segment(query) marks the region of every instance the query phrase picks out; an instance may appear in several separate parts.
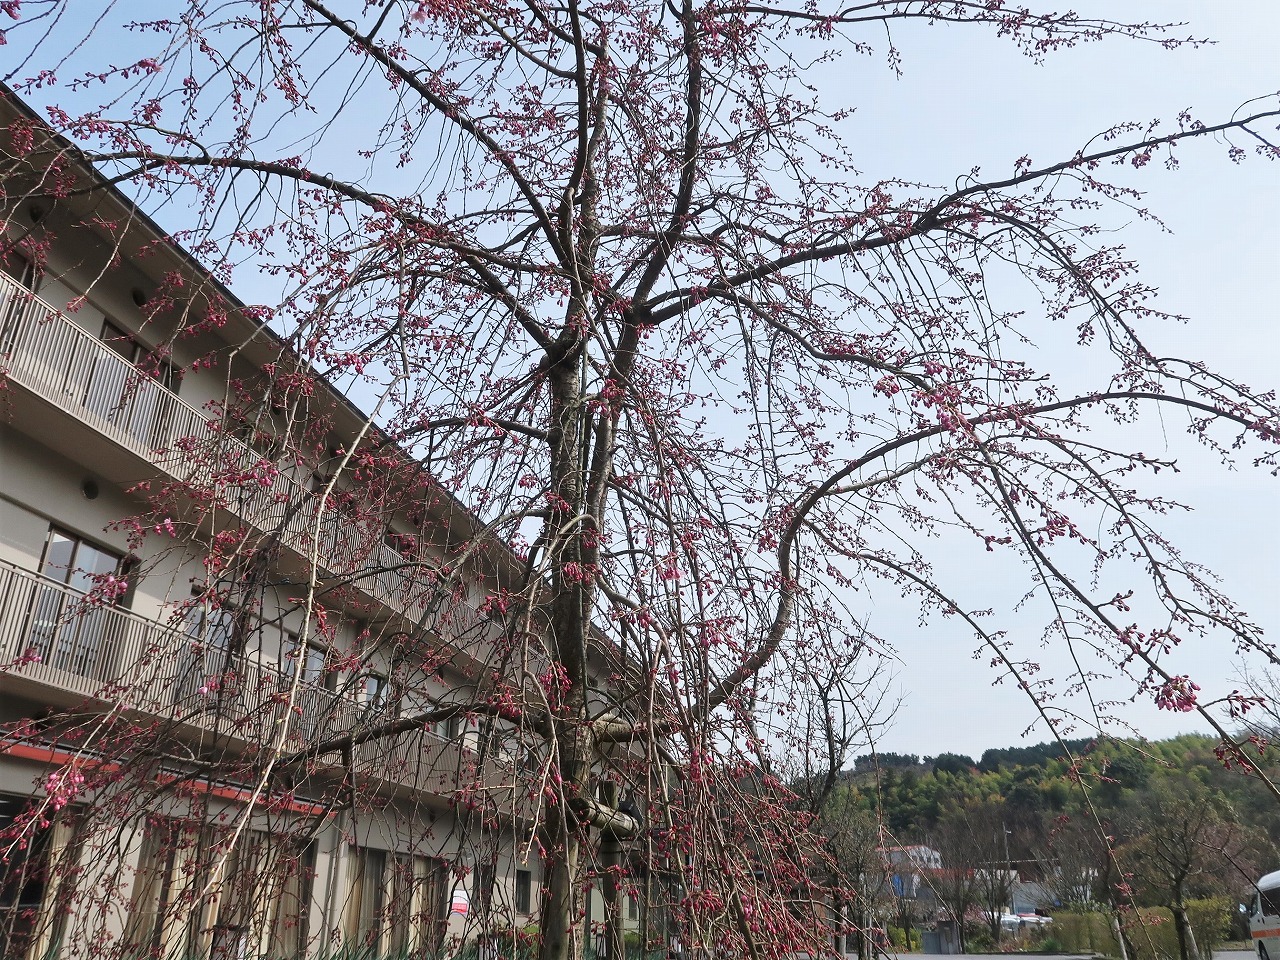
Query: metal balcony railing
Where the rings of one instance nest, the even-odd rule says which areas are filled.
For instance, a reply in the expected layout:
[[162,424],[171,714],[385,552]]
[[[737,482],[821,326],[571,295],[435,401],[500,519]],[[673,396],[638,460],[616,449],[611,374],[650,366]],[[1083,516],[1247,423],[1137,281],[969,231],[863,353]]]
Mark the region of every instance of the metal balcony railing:
[[356,589],[415,623],[424,623],[441,638],[461,646],[493,638],[497,627],[470,603],[440,596],[427,578],[399,572],[406,559],[384,542],[383,531],[351,520],[221,428],[221,423],[181,400],[170,390],[7,275],[0,273],[0,372],[178,480],[215,491],[215,501],[260,531],[278,534],[283,544],[306,560],[314,555],[328,576],[350,582]]
[[[0,675],[19,677],[128,711],[199,727],[260,748],[274,743],[280,719],[288,712],[295,714],[294,734],[284,748],[289,751],[355,731],[388,717],[370,713],[370,707],[310,682],[294,683],[289,664],[262,663],[200,641],[183,630],[90,599],[68,586],[0,561]],[[510,782],[510,774],[489,762],[478,782],[474,754],[423,729],[364,742],[351,752],[355,772],[442,796],[453,794],[461,785],[481,783],[490,791]],[[332,765],[337,760],[331,755],[320,762]]]

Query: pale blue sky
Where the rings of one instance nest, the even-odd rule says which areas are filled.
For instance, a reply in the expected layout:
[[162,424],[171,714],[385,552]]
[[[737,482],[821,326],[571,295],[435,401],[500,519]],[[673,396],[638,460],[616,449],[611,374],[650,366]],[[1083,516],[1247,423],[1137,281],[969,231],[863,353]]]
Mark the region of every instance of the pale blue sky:
[[[895,80],[878,53],[865,61],[850,57],[830,81],[858,110],[845,132],[864,152],[853,159],[866,173],[946,184],[973,166],[1003,173],[1024,153],[1040,164],[1062,159],[1113,122],[1171,117],[1188,106],[1205,122],[1221,120],[1246,99],[1280,89],[1280,61],[1274,50],[1280,31],[1280,3],[1259,2],[1087,3],[1072,5],[1078,12],[1189,22],[1178,34],[1214,38],[1213,47],[1173,50],[1118,40],[1057,54],[1039,67],[979,30],[919,27],[895,31],[894,40],[904,57],[904,78]],[[1276,318],[1280,292],[1280,164],[1255,158],[1234,166],[1220,141],[1183,150],[1177,172],[1149,169],[1133,179],[1172,232],[1134,221],[1122,236],[1143,267],[1145,278],[1160,289],[1162,308],[1191,318],[1189,326],[1170,325],[1157,333],[1168,352],[1209,362],[1255,386],[1275,385],[1280,371]],[[986,748],[1016,743],[1036,716],[1023,695],[1007,686],[992,687],[993,671],[966,655],[975,645],[955,624],[943,623],[921,632],[907,610],[873,610],[871,625],[895,637],[900,658],[896,687],[904,702],[880,748],[928,755],[948,750],[978,755]],[[1255,470],[1227,473],[1202,452],[1148,423],[1131,448],[1179,456],[1185,472],[1162,481],[1197,512],[1172,522],[1180,543],[1220,574],[1232,593],[1273,637],[1280,633],[1277,480]],[[1239,665],[1226,644],[1187,646],[1169,662],[1215,695],[1234,688]],[[1144,702],[1119,711],[1142,733],[1156,737],[1202,727],[1192,715],[1162,713]],[[958,585],[981,575],[968,551],[938,561]],[[1029,735],[1030,742],[1048,738],[1042,726]],[[1099,688],[1121,697],[1124,687]]]

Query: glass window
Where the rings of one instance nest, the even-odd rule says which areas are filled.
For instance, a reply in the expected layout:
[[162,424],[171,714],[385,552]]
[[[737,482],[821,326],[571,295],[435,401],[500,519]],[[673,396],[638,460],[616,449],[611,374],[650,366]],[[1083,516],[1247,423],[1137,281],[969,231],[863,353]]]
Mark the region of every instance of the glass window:
[[396,709],[396,699],[393,695],[393,688],[386,676],[375,672],[362,674],[357,680],[356,696],[367,712],[392,714]]
[[[326,671],[327,652],[323,646],[308,642],[302,654],[301,678],[304,682],[324,687],[328,678]],[[297,660],[300,655],[299,648],[300,642],[298,636],[290,631],[285,631],[285,648],[284,671],[287,675],[292,676]]]
[[16,282],[16,286],[9,283],[0,284],[0,354],[12,354],[18,334],[18,327],[24,315],[30,316],[33,309],[33,300],[28,294],[36,291],[35,271],[31,259],[9,248],[0,253],[0,273]]
[[237,611],[231,606],[215,598],[206,598],[191,608],[188,618],[187,634],[192,640],[203,645],[210,653],[219,654],[232,653],[235,646]]
[[352,847],[350,851],[354,868],[351,883],[348,907],[348,932],[356,944],[365,947],[378,947],[382,938],[384,909],[386,898],[386,877],[387,855],[384,851],[366,848]]
[[[51,833],[50,829],[37,829],[33,823],[28,834],[24,829],[25,843],[7,842],[10,853],[0,860],[0,957],[22,957],[36,935],[39,915],[45,897]],[[25,798],[0,796],[0,830],[12,828],[26,804]]]
[[100,339],[118,355],[159,383],[172,393],[177,393],[182,379],[182,370],[168,360],[156,355],[135,341],[133,337],[108,319],[104,318]]
[[74,566],[73,561],[79,539],[52,528],[47,541],[40,571],[43,576],[65,584],[70,580]]
[[123,558],[119,554],[108,551],[86,542],[75,535],[56,528],[51,528],[40,570],[42,576],[68,585],[82,593],[87,593],[106,576],[118,572]]
[[7,249],[0,253],[0,272],[17,282],[25,290],[32,292],[36,290],[34,265],[30,258],[16,250]]
[[478,913],[482,923],[487,922],[493,903],[493,898],[496,879],[496,870],[493,864],[483,864],[476,867],[473,876],[474,889],[471,893],[471,901]]
[[313,644],[308,644],[305,653],[305,660],[303,666],[303,679],[308,682],[323,686],[326,678],[326,652],[324,648]]
[[411,925],[410,948],[420,954],[432,954],[439,950],[445,933],[450,908],[451,874],[445,861],[416,855],[413,859],[414,883],[414,905]]
[[239,656],[245,652],[246,638],[240,628],[240,611],[215,593],[206,593],[186,611],[186,634],[191,644],[183,651],[178,684],[174,687],[175,702],[189,703],[193,708],[205,709],[226,690],[233,690],[243,667]]
[[436,725],[436,732],[438,736],[448,740],[454,740],[461,734],[462,730],[463,717],[459,716],[453,716],[444,720],[438,721]]
[[[40,565],[40,572],[47,582],[37,586],[29,607],[28,644],[43,662],[78,675],[107,679],[108,633],[116,621],[109,608],[123,598],[123,579],[114,588],[106,578],[120,573],[124,557],[86,542],[72,533],[51,526]],[[96,589],[95,598],[87,602],[80,598]]]
[[156,818],[146,821],[137,869],[134,875],[132,900],[125,936],[127,942],[144,948],[154,955],[161,955],[167,925],[171,925],[182,866],[179,852],[186,842],[180,824],[175,820]]
[[[135,342],[132,337],[109,320],[104,319],[100,339],[116,356],[100,355],[93,360],[81,401],[84,407],[150,449],[161,449],[173,440],[168,430],[173,407],[166,394],[177,394],[181,379],[181,370],[168,360],[154,354]],[[157,391],[155,383],[164,389]]]
[[519,912],[525,914],[531,913],[532,878],[529,870],[517,869],[515,879],[515,909]]
[[1280,888],[1274,888],[1261,892],[1261,901],[1264,914],[1269,917],[1280,917]]

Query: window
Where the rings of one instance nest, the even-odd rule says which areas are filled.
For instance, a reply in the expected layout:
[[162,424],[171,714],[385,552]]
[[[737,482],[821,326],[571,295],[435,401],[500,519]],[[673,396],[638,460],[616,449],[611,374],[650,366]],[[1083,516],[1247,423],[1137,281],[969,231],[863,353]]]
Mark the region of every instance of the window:
[[314,845],[256,830],[245,830],[230,851],[224,853],[213,843],[207,843],[202,851],[205,868],[226,856],[214,910],[209,958],[218,960],[257,956],[268,946],[272,957],[299,956],[301,944],[305,944],[315,855]]
[[417,583],[419,573],[415,565],[420,559],[417,536],[404,534],[388,529],[383,538],[383,549],[375,560],[375,566],[380,568],[377,575],[378,586],[387,595],[396,596],[397,592]]
[[378,948],[383,934],[383,918],[386,901],[386,879],[387,855],[385,851],[368,848],[350,847],[353,866],[347,910],[347,934],[355,945]]
[[401,533],[388,529],[384,536],[384,545],[389,549],[407,561],[413,562],[419,560],[418,539],[415,535]]
[[[31,602],[28,643],[45,664],[83,676],[108,679],[109,665],[106,661],[108,635],[114,623],[110,609],[124,594],[123,559],[121,555],[100,548],[67,531],[51,526],[41,559],[40,574],[48,582],[37,586]],[[85,596],[93,592],[93,599],[86,603]]]
[[464,719],[461,715],[455,715],[436,723],[436,731],[437,735],[447,740],[453,740],[459,737],[462,731]]
[[207,593],[188,610],[186,632],[192,642],[199,645],[205,652],[205,669],[209,672],[223,672],[230,668],[230,655],[242,652],[245,638],[238,636],[238,612],[232,604]]
[[1260,898],[1264,914],[1269,917],[1280,917],[1280,888],[1274,888],[1261,892]]
[[448,864],[441,860],[416,855],[413,859],[413,914],[411,921],[410,949],[422,954],[432,955],[438,951],[445,933],[450,906],[451,880]]
[[341,690],[349,700],[354,702],[366,717],[377,716],[398,716],[400,695],[398,685],[392,683],[384,673],[370,670],[364,670],[348,681],[344,681]]
[[291,691],[299,657],[301,657],[301,684],[293,704],[299,711],[296,732],[305,740],[309,741],[331,729],[341,701],[333,694],[338,676],[330,670],[328,647],[310,641],[300,650],[300,640],[296,634],[286,631],[284,637],[280,681],[282,694]]
[[131,335],[105,317],[99,338],[118,355],[166,389],[174,394],[178,392],[182,378],[182,371],[170,361],[153,353],[135,341]]
[[313,841],[298,849],[296,842],[276,866],[275,875],[278,879],[279,894],[276,900],[274,912],[268,926],[270,941],[270,957],[299,957],[304,956],[308,942],[308,926],[312,902],[312,885],[315,874],[316,848]]
[[184,932],[177,904],[183,878],[192,865],[190,859],[194,841],[177,820],[156,817],[148,820],[144,830],[125,937],[127,944],[156,956],[166,955],[170,946],[177,946]]
[[[51,831],[46,828],[24,835],[26,842],[20,845],[11,841],[4,841],[9,852],[0,862],[0,957],[23,957],[38,934],[42,908],[45,902],[50,857]],[[25,798],[0,796],[0,830],[11,828],[26,804]]]
[[7,277],[10,282],[0,281],[0,354],[12,354],[23,316],[31,312],[34,300],[28,295],[36,291],[36,279],[34,267],[31,259],[14,250],[10,249],[0,252],[0,277]]
[[369,672],[362,675],[357,681],[357,692],[358,698],[368,712],[379,713],[388,711],[390,707],[390,690],[387,678],[382,674]]
[[177,682],[173,692],[176,703],[184,703],[192,709],[203,710],[214,708],[225,695],[234,696],[244,669],[242,658],[251,628],[238,608],[215,588],[192,588],[201,593],[185,611],[185,632],[189,642],[181,653]]
[[313,473],[309,486],[310,492],[316,495],[315,509],[320,511],[320,550],[325,554],[350,559],[357,548],[360,529],[354,522],[355,504],[351,493],[339,483],[335,483],[324,501],[319,500],[334,479],[339,460],[332,460],[332,469],[328,469],[329,463],[322,464],[320,469]]
[[167,427],[172,408],[168,395],[177,393],[181,380],[181,370],[165,358],[157,356],[133,340],[131,336],[108,319],[104,319],[99,339],[115,354],[96,357],[90,371],[82,402],[85,407],[150,449],[160,448],[169,442]]
[[13,249],[8,249],[0,253],[0,273],[14,281],[25,291],[32,292],[36,291],[34,264],[29,257]]
[[514,747],[518,772],[525,775],[535,775],[541,770],[541,763],[536,747],[522,742],[517,742]]
[[532,879],[530,870],[517,869],[515,879],[514,903],[516,911],[523,914],[530,914],[532,903]]
[[285,631],[283,671],[288,679],[292,678],[296,669],[296,662],[300,655],[303,661],[301,667],[301,680],[305,683],[322,687],[328,685],[330,678],[326,670],[327,650],[322,646],[308,641],[303,652],[299,652],[299,637],[290,631]]
[[471,903],[483,924],[487,923],[491,911],[496,880],[496,872],[494,864],[483,864],[476,867],[473,874],[473,889],[471,893]]

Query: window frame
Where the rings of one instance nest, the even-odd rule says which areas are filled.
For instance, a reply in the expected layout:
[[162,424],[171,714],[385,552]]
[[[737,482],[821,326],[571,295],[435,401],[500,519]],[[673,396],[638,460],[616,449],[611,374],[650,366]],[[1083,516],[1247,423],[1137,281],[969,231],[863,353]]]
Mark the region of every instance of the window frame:
[[[99,579],[113,576],[125,579],[129,557],[54,523],[50,523],[41,552],[38,572],[39,580],[29,596],[23,630],[26,646],[37,652],[44,663],[80,676],[110,679],[99,674],[110,667],[109,657],[104,651],[119,627],[119,621],[109,612],[116,608],[127,608],[132,598],[132,589],[126,579],[123,592],[90,599]],[[111,569],[86,568],[78,565],[85,548],[113,562]],[[65,561],[52,559],[57,537],[71,545]]]
[[[13,247],[0,252],[0,272],[33,297],[37,294],[41,276],[32,258]],[[0,357],[12,354],[16,340],[18,323],[30,299],[19,294],[0,299]],[[8,266],[11,259],[17,260],[19,265],[16,271]]]
[[[98,340],[148,378],[177,397],[184,377],[184,369],[167,357],[157,356],[154,350],[137,339],[136,335],[116,322],[108,315],[104,314]],[[156,368],[155,374],[147,369],[150,360],[154,360]]]
[[519,914],[532,915],[532,870],[524,868],[516,868],[513,897],[514,908]]

